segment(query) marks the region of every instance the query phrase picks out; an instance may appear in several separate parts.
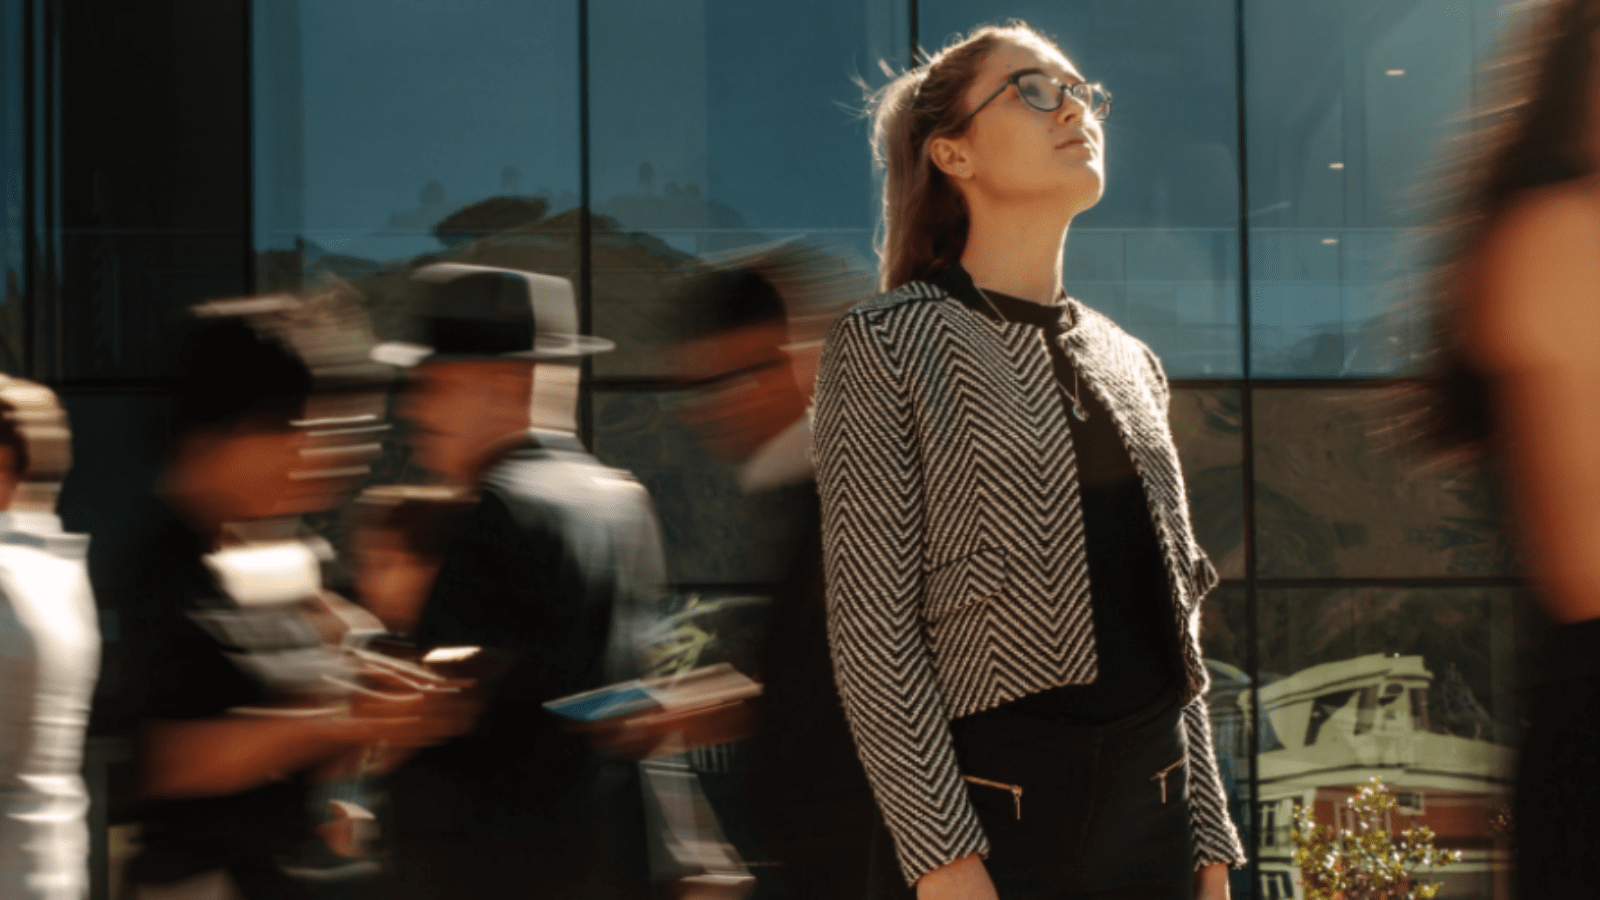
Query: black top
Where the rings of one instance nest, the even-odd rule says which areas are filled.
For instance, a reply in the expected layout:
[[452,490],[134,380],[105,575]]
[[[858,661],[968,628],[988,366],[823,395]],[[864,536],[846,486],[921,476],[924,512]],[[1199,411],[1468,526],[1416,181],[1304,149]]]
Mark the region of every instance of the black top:
[[[208,544],[164,504],[154,503],[143,518],[145,539],[130,604],[130,632],[136,632],[139,646],[131,669],[135,682],[135,716],[145,720],[192,720],[219,717],[232,708],[265,700],[266,689],[231,662],[218,642],[188,616],[190,612],[222,606],[222,592],[202,562]],[[246,899],[298,897],[298,886],[279,869],[278,860],[294,858],[312,836],[308,812],[309,786],[298,777],[294,775],[258,788],[227,796],[151,801],[142,804],[141,851],[127,869],[130,883],[167,883],[224,867]]]
[[[1061,337],[1072,315],[1065,305],[1046,306],[991,291],[980,294],[965,270],[957,266],[935,280],[949,294],[985,316],[1037,327],[1048,346],[1072,437],[1085,538],[1099,675],[1094,683],[1059,687],[1036,693],[996,708],[1080,726],[1106,723],[1140,711],[1168,695],[1177,696],[1181,682],[1177,630],[1161,550],[1143,486],[1112,415],[1086,379],[1076,372]],[[1072,414],[1068,391],[1074,391],[1086,416],[1082,421]]]

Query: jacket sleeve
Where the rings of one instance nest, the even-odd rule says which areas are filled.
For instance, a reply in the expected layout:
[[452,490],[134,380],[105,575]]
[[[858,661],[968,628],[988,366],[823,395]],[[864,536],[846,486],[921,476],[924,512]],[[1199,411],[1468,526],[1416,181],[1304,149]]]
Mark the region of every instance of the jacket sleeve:
[[[1203,693],[1183,709],[1190,767],[1189,797],[1195,868],[1222,862],[1241,868],[1248,860],[1228,810],[1227,798],[1217,762],[1210,724],[1206,697]],[[1198,557],[1188,563],[1195,574],[1190,584],[1197,594],[1195,605],[1196,611],[1204,595],[1217,581],[1216,570],[1190,537]],[[1170,387],[1158,357],[1146,347],[1146,356],[1152,370],[1153,386],[1164,416],[1169,415]]]
[[1206,698],[1202,695],[1183,709],[1183,717],[1188,745],[1189,771],[1189,798],[1195,869],[1218,863],[1225,863],[1237,868],[1245,865],[1248,861],[1234,824],[1229,814],[1227,798],[1218,767],[1213,743]]
[[817,385],[814,442],[822,510],[829,635],[835,678],[860,758],[894,842],[903,875],[910,884],[926,872],[974,852],[988,854],[988,844],[969,801],[957,765],[945,709],[922,631],[919,611],[922,593],[923,483],[906,372],[865,315],[850,312],[836,322],[824,346]]

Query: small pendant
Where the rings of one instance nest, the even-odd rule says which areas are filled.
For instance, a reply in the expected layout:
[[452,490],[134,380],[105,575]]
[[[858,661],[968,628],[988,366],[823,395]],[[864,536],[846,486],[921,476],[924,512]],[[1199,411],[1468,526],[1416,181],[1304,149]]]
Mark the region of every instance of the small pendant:
[[1071,405],[1071,410],[1072,414],[1078,421],[1083,422],[1087,421],[1088,417],[1087,413],[1075,398]]

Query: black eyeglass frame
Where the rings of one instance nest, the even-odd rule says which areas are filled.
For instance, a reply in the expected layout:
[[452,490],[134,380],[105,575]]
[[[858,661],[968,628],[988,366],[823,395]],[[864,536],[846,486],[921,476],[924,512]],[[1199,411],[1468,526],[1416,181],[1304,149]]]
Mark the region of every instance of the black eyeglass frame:
[[[1019,99],[1031,108],[1043,112],[1053,112],[1059,109],[1069,93],[1085,109],[1086,113],[1098,121],[1105,121],[1110,113],[1113,95],[1098,82],[1081,81],[1068,85],[1037,69],[1025,69],[1012,74],[993,92],[984,99],[951,129],[957,133],[989,103],[1002,94],[1009,87],[1016,86]],[[1020,88],[1020,79],[1037,74],[1057,87],[1057,100],[1054,106],[1046,108],[1031,102]],[[1105,102],[1097,109],[1090,105],[1096,90]]]

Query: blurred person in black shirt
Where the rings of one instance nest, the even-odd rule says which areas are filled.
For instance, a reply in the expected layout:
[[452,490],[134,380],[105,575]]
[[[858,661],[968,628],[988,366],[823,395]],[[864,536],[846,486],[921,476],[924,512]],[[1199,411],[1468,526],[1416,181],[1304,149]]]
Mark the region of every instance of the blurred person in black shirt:
[[[346,605],[321,594],[315,549],[296,532],[300,515],[332,507],[365,470],[360,461],[372,444],[347,445],[346,435],[366,442],[377,417],[361,412],[362,394],[330,392],[334,380],[317,377],[354,353],[362,333],[331,306],[286,297],[217,302],[198,308],[196,326],[186,343],[178,390],[178,435],[142,531],[128,616],[137,643],[131,671],[138,674],[132,707],[139,726],[140,850],[126,870],[135,897],[182,898],[243,897],[247,900],[310,896],[315,885],[294,873],[316,839],[317,817],[309,807],[315,781],[340,777],[350,759],[382,745],[401,751],[441,740],[470,721],[453,701],[433,696],[338,691],[330,680],[351,677],[333,646],[354,624]],[[373,372],[359,363],[343,371]]]

